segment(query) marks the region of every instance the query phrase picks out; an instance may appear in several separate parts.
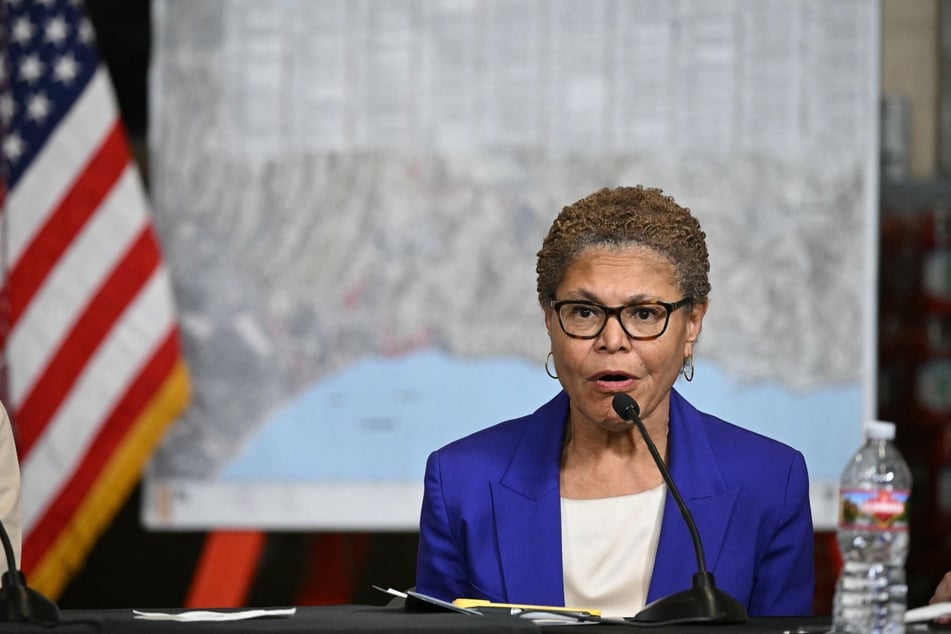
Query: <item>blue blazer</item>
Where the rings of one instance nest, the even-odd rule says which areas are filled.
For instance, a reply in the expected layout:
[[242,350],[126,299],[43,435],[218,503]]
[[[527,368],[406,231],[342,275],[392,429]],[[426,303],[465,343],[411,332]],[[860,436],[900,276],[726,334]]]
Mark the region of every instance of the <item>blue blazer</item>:
[[[427,460],[416,578],[416,591],[446,600],[463,597],[543,605],[564,605],[561,537],[559,469],[569,398],[563,391],[531,415],[491,426],[433,452]],[[717,585],[744,605],[751,616],[812,614],[814,586],[813,535],[806,466],[801,453],[781,443],[698,411],[674,390],[672,394],[668,438],[669,470],[698,526],[707,566]],[[693,543],[674,499],[668,491],[647,602],[690,588],[697,567]]]

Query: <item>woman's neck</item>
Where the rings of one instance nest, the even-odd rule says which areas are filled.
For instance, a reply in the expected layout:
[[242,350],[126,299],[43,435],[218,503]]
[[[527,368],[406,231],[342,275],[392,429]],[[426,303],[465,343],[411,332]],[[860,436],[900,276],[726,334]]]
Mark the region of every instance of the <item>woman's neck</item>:
[[[647,446],[636,427],[621,432],[612,432],[593,425],[577,424],[569,419],[562,453],[560,482],[562,497],[577,499],[612,497],[642,492],[654,488],[664,481],[654,462]],[[660,455],[667,456],[667,423],[661,427],[655,424],[649,433]]]

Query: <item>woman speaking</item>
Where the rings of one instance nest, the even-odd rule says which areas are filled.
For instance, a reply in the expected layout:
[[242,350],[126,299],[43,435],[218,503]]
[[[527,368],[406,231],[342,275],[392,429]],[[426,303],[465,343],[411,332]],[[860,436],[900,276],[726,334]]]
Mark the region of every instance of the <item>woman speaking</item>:
[[813,538],[806,466],[801,454],[790,447],[698,411],[672,388],[677,378],[694,379],[694,352],[709,302],[709,263],[704,231],[689,211],[655,188],[625,187],[602,190],[564,208],[552,225],[537,257],[537,290],[551,347],[545,368],[563,389],[531,415],[493,425],[435,451],[427,461],[416,580],[417,591],[443,599],[476,598],[502,602],[599,608],[606,615],[633,616],[649,602],[687,589],[698,567],[689,531],[640,433],[612,409],[613,396],[622,392],[637,401],[642,421],[698,526],[706,561],[718,587],[736,599],[752,615],[806,615],[812,612],[814,585]]

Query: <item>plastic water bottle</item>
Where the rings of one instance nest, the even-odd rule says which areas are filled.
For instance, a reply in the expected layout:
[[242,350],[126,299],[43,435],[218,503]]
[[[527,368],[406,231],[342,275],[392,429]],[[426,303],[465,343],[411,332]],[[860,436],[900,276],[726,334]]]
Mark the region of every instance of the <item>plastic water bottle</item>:
[[907,602],[907,587],[904,568],[909,546],[908,517],[908,503],[911,486],[911,475],[907,464],[893,444],[895,424],[874,420],[865,424],[866,441],[843,470],[840,489],[840,512],[837,537],[843,563],[835,591],[833,609],[833,631],[867,634],[900,634],[905,631],[904,618]]

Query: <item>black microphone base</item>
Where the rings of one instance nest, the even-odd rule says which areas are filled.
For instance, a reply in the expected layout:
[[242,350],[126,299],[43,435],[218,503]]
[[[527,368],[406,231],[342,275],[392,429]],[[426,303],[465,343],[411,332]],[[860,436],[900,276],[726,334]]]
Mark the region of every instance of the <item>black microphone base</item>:
[[57,605],[52,601],[37,591],[27,586],[23,575],[20,571],[8,572],[2,574],[2,588],[0,588],[0,622],[55,622],[60,620],[60,613]]
[[696,573],[693,578],[693,584],[690,589],[657,600],[649,604],[628,621],[657,624],[678,622],[717,623],[743,623],[749,620],[744,607],[731,596],[715,587],[712,574],[708,573]]

